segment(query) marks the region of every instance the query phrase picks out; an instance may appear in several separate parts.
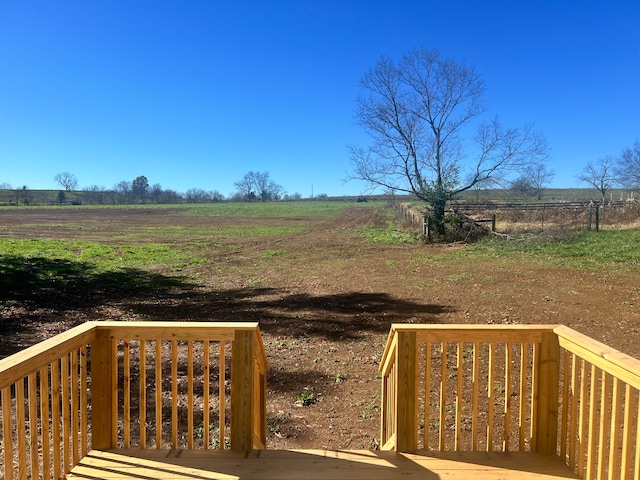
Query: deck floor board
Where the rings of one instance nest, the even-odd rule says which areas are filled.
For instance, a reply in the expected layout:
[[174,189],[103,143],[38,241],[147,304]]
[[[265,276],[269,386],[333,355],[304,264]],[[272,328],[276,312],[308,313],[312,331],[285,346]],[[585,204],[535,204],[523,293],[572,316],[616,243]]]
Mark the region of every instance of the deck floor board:
[[196,480],[269,480],[273,479],[338,480],[344,479],[357,480],[433,479],[462,480],[500,480],[575,479],[579,478],[555,456],[534,453],[438,452],[420,452],[412,454],[361,450],[348,451],[312,450],[272,450],[243,452],[192,450],[132,450],[91,451],[73,470],[67,479]]

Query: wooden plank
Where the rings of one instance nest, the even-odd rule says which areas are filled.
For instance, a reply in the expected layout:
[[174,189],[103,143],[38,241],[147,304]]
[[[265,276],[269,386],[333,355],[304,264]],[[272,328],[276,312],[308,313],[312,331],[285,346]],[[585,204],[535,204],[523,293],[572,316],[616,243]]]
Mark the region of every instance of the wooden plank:
[[571,355],[571,381],[570,385],[571,397],[571,409],[569,431],[569,465],[576,465],[576,445],[577,429],[579,421],[578,414],[578,378],[577,355]]
[[634,462],[635,466],[634,480],[640,480],[640,393],[639,391],[638,406],[638,411],[636,415],[637,419],[636,426],[636,439],[635,458]]
[[58,359],[63,355],[92,341],[95,335],[94,328],[96,322],[87,322],[39,343],[10,356],[0,360],[0,389],[12,384]]
[[441,343],[441,378],[439,395],[440,393],[440,401],[439,405],[440,407],[438,427],[439,429],[439,437],[438,450],[443,451],[445,450],[446,417],[446,393],[447,385],[446,387],[447,375],[447,343]]
[[231,394],[231,449],[236,450],[251,450],[252,440],[252,417],[253,407],[252,403],[253,397],[252,393],[253,381],[253,359],[254,337],[253,332],[236,331],[232,347]]
[[610,424],[609,449],[608,478],[619,478],[620,471],[619,467],[620,428],[620,407],[622,388],[620,380],[614,377],[613,379],[612,404]]
[[79,422],[80,416],[79,395],[79,370],[78,349],[71,351],[71,363],[70,382],[71,392],[70,411],[71,449],[71,457],[72,465],[78,464],[79,458]]
[[69,362],[69,354],[65,354],[61,359],[62,410],[62,455],[63,473],[66,473],[70,471],[72,463],[72,453],[70,450],[71,435],[70,394],[69,375],[70,377]]
[[39,468],[40,462],[38,448],[41,437],[39,433],[38,423],[38,397],[36,372],[34,372],[28,376],[28,392],[29,414],[29,437],[31,468],[31,478],[35,479],[39,478]]
[[87,379],[87,349],[86,345],[83,345],[80,350],[80,404],[81,412],[80,416],[81,430],[81,455],[82,457],[86,456],[88,449],[88,433],[89,427],[87,409],[88,409],[87,386],[88,386]]
[[527,381],[528,348],[526,343],[522,342],[520,345],[520,367],[519,390],[519,401],[518,424],[519,430],[518,434],[519,438],[519,451],[525,451],[526,413],[526,406],[527,396],[526,391]]
[[511,421],[511,354],[512,344],[508,342],[505,346],[505,364],[504,387],[504,422],[503,451],[508,453],[509,447]]
[[130,349],[130,343],[129,339],[123,339],[123,375],[122,379],[123,385],[123,442],[124,448],[130,448],[131,444],[131,404],[130,400],[131,396],[131,372]]
[[219,346],[219,425],[219,449],[225,449],[226,425],[225,417],[226,405],[226,384],[225,380],[226,374],[226,342],[222,339]]
[[13,420],[11,400],[11,388],[9,385],[2,388],[1,393],[2,409],[3,431],[3,439],[4,463],[3,467],[5,480],[13,480],[13,453],[14,449],[13,445],[12,430]]
[[567,453],[567,445],[569,425],[570,421],[569,416],[569,396],[570,384],[569,380],[570,364],[572,354],[568,350],[564,350],[563,361],[562,395],[560,426],[560,456],[568,462]]
[[40,409],[41,427],[42,449],[42,464],[43,480],[50,480],[51,459],[50,452],[50,441],[49,437],[50,433],[50,414],[49,403],[51,396],[49,385],[49,367],[42,367],[40,370]]
[[473,342],[473,362],[472,371],[473,381],[472,404],[472,450],[475,451],[478,449],[478,439],[479,405],[479,373],[480,369],[479,358],[480,342]]
[[300,450],[247,452],[226,452],[198,450],[160,451],[153,455],[156,451],[132,450],[128,451],[92,452],[74,471],[78,478],[129,479],[149,478],[190,480],[205,479],[236,480],[240,478],[244,480],[290,480],[303,478],[307,480],[391,480],[410,479],[433,480],[444,478],[451,480],[486,480],[499,478],[506,480],[532,480],[539,479],[552,480],[578,478],[562,463],[558,457],[533,453],[517,453],[451,452],[401,454],[397,452]]
[[[92,433],[92,444],[93,448],[105,450],[114,447],[111,442],[112,408],[112,402],[111,397],[112,393],[111,384],[112,367],[111,342],[108,330],[103,329],[97,332],[91,348],[91,375],[93,379],[99,379],[103,381],[91,381],[91,399],[92,409],[91,413]],[[53,478],[59,478],[59,474]]]
[[147,432],[146,424],[147,420],[147,397],[146,393],[147,389],[146,360],[146,340],[139,340],[139,379],[140,377],[139,386],[139,421],[140,429],[139,438],[140,448],[144,449],[146,448]]
[[187,434],[188,448],[192,449],[194,445],[194,427],[193,423],[194,409],[194,353],[193,351],[194,347],[193,340],[189,340],[187,343],[187,381],[188,385],[187,398]]
[[118,340],[112,336],[110,338],[110,354],[112,359],[111,364],[111,374],[104,379],[106,384],[110,379],[110,395],[111,403],[110,408],[112,412],[111,417],[111,425],[109,429],[111,433],[111,445],[115,447],[118,443],[118,424],[119,418],[118,379]]
[[425,379],[424,418],[423,446],[424,450],[429,450],[430,422],[431,392],[431,363],[432,347],[430,342],[426,342],[425,347],[425,370],[424,375]]
[[[621,460],[621,467],[624,475],[628,475],[631,470],[632,451],[633,411],[633,392],[630,385],[626,384],[625,386],[624,401],[624,416],[623,421],[624,429],[624,433],[622,445]],[[640,444],[635,447],[640,450]]]
[[462,410],[463,384],[463,344],[458,342],[457,347],[457,388],[455,402],[455,435],[454,450],[459,450],[460,445]]
[[607,465],[606,458],[606,432],[609,415],[610,406],[609,397],[610,396],[609,389],[608,374],[602,371],[601,385],[600,418],[597,463],[598,469],[596,473],[598,480],[601,480],[605,478],[605,469]]
[[493,450],[494,420],[494,387],[495,353],[495,344],[489,342],[488,376],[487,385],[487,403],[488,407],[487,412],[487,428],[486,451],[489,452]]
[[561,346],[578,355],[608,373],[631,385],[636,389],[640,389],[640,360],[636,359],[617,350],[588,337],[567,327],[561,326],[553,330],[558,336]]
[[588,423],[589,427],[588,432],[588,443],[586,461],[587,459],[585,478],[592,479],[594,475],[595,463],[596,457],[595,453],[597,436],[596,434],[598,426],[596,420],[598,409],[596,406],[596,401],[597,379],[598,371],[595,365],[591,364],[589,403],[589,416]]
[[178,374],[178,344],[176,339],[173,339],[171,343],[171,413],[172,422],[171,423],[172,432],[171,436],[172,440],[172,448],[177,449],[178,447]]
[[[52,428],[53,467],[54,479],[59,479],[61,475],[61,449],[60,426],[60,384],[59,359],[51,364],[51,376]],[[100,442],[95,440],[97,436],[99,439],[99,432],[100,424],[94,421],[93,424],[95,430],[93,434],[93,445],[100,445]]]
[[[448,343],[463,342],[463,343],[476,341],[484,343],[509,343],[530,342],[539,342],[543,332],[547,332],[551,330],[529,326],[526,328],[511,328],[514,327],[523,327],[516,325],[511,326],[493,325],[488,326],[472,325],[456,325],[455,327],[446,329],[433,329],[417,330],[417,337],[419,342],[431,341],[432,342],[444,342]],[[496,328],[498,327],[508,327],[506,328]]]
[[203,346],[203,431],[204,449],[210,449],[210,401],[211,397],[210,384],[210,342],[205,339]]
[[536,447],[538,452],[552,454],[556,452],[558,433],[558,402],[560,349],[557,336],[552,332],[544,332],[541,342],[537,365],[539,379],[537,387],[538,406],[536,433]]
[[163,408],[162,401],[162,343],[161,339],[157,338],[155,340],[155,419],[155,440],[156,448],[158,449],[162,448],[162,412]]
[[588,428],[587,401],[587,362],[581,359],[581,375],[580,393],[579,426],[578,433],[579,443],[577,465],[577,469],[579,476],[584,477],[586,448],[586,433]]
[[147,321],[124,322],[118,321],[102,321],[95,324],[97,330],[108,330],[113,337],[118,339],[127,338],[134,340],[153,340],[157,338],[168,340],[200,340],[204,339],[215,340],[232,340],[235,331],[256,331],[258,327],[258,322],[195,322]]

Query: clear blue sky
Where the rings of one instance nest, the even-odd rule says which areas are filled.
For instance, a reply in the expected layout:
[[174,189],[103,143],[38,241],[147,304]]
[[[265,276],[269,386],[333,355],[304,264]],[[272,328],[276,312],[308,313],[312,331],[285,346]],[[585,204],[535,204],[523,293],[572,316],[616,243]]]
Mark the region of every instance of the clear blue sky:
[[266,171],[290,193],[339,195],[360,193],[366,187],[359,182],[342,183],[349,169],[348,144],[367,142],[353,118],[359,78],[383,55],[398,59],[412,47],[438,48],[442,54],[476,67],[486,84],[489,115],[497,114],[508,127],[533,121],[550,143],[556,188],[576,186],[575,174],[589,161],[618,152],[640,138],[640,0],[459,1],[291,0],[184,1],[142,0],[61,0],[57,1],[1,0],[0,5],[0,182],[37,189],[55,189],[54,175],[67,170],[77,176],[81,187],[96,185],[107,187],[145,174],[151,183],[183,192],[193,187],[229,194],[234,190],[233,183],[249,171]]

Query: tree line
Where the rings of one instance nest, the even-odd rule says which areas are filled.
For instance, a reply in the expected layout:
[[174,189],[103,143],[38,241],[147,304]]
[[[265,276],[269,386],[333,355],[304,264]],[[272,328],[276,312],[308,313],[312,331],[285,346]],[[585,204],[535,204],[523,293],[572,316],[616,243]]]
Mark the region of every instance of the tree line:
[[[60,189],[57,194],[55,203],[62,204],[95,204],[99,205],[118,204],[143,204],[147,203],[164,204],[199,203],[216,203],[225,201],[264,202],[301,199],[302,195],[296,192],[291,195],[287,194],[283,187],[271,179],[269,172],[256,172],[250,171],[234,184],[237,190],[227,197],[216,190],[206,190],[198,188],[192,188],[183,193],[170,189],[163,188],[159,183],[151,184],[146,176],[141,175],[130,181],[124,180],[117,183],[110,189],[100,185],[96,185],[80,188],[78,178],[72,172],[62,172],[54,175],[54,181]],[[40,200],[26,185],[14,189],[8,183],[1,183],[0,190],[13,190],[13,202],[26,205],[36,203]]]

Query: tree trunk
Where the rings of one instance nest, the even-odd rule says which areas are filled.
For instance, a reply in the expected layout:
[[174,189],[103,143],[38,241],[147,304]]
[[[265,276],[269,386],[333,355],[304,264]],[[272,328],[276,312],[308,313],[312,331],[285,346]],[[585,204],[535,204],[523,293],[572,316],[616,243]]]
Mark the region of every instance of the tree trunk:
[[439,236],[445,236],[445,224],[444,222],[445,218],[445,214],[446,200],[439,200],[433,203],[433,216],[432,220],[434,228]]

